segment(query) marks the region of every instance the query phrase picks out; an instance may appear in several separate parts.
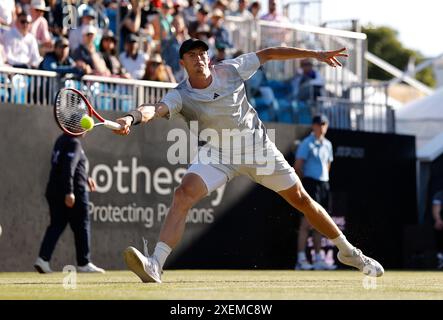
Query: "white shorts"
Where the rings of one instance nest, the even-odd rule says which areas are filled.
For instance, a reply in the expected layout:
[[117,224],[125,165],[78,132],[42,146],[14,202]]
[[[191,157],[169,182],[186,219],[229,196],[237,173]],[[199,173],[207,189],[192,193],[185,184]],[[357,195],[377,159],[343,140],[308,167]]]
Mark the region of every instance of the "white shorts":
[[246,175],[252,180],[276,192],[282,191],[290,188],[296,184],[299,179],[295,172],[294,168],[288,164],[282,153],[276,148],[275,144],[270,141],[265,144],[266,157],[260,164],[254,163],[244,163],[236,164],[236,162],[228,161],[216,150],[207,145],[200,148],[197,156],[192,163],[187,172],[196,174],[202,178],[208,190],[208,194],[226,183],[238,175]]

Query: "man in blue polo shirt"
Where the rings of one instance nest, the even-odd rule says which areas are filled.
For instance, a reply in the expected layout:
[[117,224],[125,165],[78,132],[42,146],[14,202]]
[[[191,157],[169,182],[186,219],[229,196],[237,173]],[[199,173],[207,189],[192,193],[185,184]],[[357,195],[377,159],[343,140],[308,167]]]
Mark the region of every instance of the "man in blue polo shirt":
[[[333,150],[331,142],[325,138],[328,128],[328,118],[324,115],[315,115],[312,120],[312,131],[310,135],[303,140],[297,150],[296,155],[295,170],[299,177],[302,178],[302,183],[309,195],[326,209],[329,207],[329,172],[331,164],[333,160]],[[313,235],[315,255],[314,263],[310,264],[306,256],[306,244],[309,233],[312,228],[306,218],[302,216],[300,224],[298,238],[298,248],[296,269],[301,270],[328,270],[335,269],[337,266],[327,264],[321,254],[321,245],[322,235],[313,229]]]

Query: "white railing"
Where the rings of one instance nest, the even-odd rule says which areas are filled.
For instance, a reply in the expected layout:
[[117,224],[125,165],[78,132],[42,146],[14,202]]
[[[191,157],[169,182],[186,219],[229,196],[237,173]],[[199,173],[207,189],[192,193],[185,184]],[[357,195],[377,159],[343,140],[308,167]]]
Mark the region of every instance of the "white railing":
[[365,57],[368,61],[374,64],[378,67],[389,73],[401,81],[405,82],[414,88],[427,95],[433,94],[434,90],[426,85],[408,75],[408,74],[404,72],[387,62],[369,52],[365,52]]
[[23,104],[27,104],[52,105],[56,92],[63,87],[71,87],[79,89],[87,95],[94,107],[100,110],[128,111],[143,103],[153,103],[158,102],[161,98],[170,88],[174,88],[177,84],[151,81],[132,80],[117,78],[102,77],[89,75],[78,79],[71,77],[61,77],[55,72],[7,67],[0,67],[0,102]]
[[[55,95],[58,89],[62,87],[73,87],[83,91],[98,110],[128,111],[143,103],[157,103],[169,89],[174,88],[177,84],[158,82],[122,79],[93,76],[85,76],[81,79],[61,78],[54,72],[13,68],[9,67],[0,67],[0,102],[28,105],[37,104],[47,106],[52,106]],[[290,122],[308,124],[313,113],[322,112],[329,116],[332,128],[381,132],[393,132],[393,111],[382,98],[386,96],[386,90],[383,86],[376,90],[376,86],[362,88],[358,83],[353,86],[340,86],[341,98],[337,97],[334,92],[329,92],[325,97],[319,97],[315,103],[309,102],[304,105],[295,106],[291,101],[284,103],[291,108]],[[368,93],[365,98],[360,97],[363,92]],[[326,88],[332,86],[327,83]],[[374,100],[377,96],[381,100]]]
[[[342,61],[344,64],[344,68],[334,69],[331,71],[329,67],[324,64],[318,64],[319,70],[327,81],[333,82],[335,78],[339,78],[343,81],[350,82],[358,81],[362,83],[366,82],[366,63],[364,55],[366,51],[366,34],[348,31],[291,23],[281,23],[258,20],[250,20],[238,17],[227,16],[225,20],[225,25],[230,32],[232,39],[235,48],[245,52],[249,52],[272,46],[288,46],[319,50],[332,49],[338,49],[346,46],[350,58]],[[292,77],[296,71],[298,66],[298,60],[290,61],[274,61],[265,65],[265,71],[268,78],[274,80],[286,80]]]

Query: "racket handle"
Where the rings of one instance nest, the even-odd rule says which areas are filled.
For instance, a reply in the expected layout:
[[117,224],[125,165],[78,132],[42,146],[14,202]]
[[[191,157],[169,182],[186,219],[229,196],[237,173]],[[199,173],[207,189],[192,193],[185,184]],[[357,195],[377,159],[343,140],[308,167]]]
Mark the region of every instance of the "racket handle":
[[108,128],[111,129],[115,130],[119,130],[122,129],[122,126],[118,123],[112,121],[106,120],[104,120],[103,125]]

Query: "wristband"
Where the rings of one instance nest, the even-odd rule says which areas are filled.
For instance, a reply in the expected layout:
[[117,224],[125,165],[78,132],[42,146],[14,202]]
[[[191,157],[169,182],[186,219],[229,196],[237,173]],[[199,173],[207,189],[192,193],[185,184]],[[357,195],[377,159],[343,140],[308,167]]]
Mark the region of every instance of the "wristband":
[[138,110],[133,110],[124,116],[129,116],[133,118],[132,126],[133,125],[137,125],[141,123],[142,119],[142,112]]

